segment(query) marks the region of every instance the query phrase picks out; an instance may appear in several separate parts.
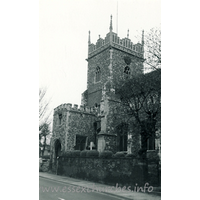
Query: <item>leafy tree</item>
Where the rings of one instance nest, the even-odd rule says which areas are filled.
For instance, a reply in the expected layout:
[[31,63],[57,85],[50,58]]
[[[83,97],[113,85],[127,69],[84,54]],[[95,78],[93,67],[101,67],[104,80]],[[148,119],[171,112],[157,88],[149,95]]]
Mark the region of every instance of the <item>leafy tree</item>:
[[122,108],[123,115],[127,115],[131,118],[134,117],[134,127],[137,127],[137,131],[141,134],[142,142],[142,150],[146,152],[146,144],[147,140],[151,137],[156,139],[156,131],[159,125],[161,108],[161,69],[158,69],[146,74],[142,74],[130,77],[130,78],[123,81],[120,81],[116,87],[116,93],[122,102],[119,104]]
[[[121,120],[126,123],[132,122],[133,126],[132,127],[134,133],[140,133],[142,141],[142,151],[146,153],[147,141],[150,137],[151,138],[161,137],[157,134],[157,130],[160,129],[161,103],[161,31],[157,28],[152,28],[148,33],[143,34],[142,43],[144,46],[144,57],[145,59],[143,64],[145,69],[144,71],[145,73],[140,72],[140,73],[129,74],[126,78],[120,76],[118,80],[114,80],[115,89],[115,93],[118,97],[120,99],[120,103],[115,105],[118,108],[113,108],[118,111],[114,117],[116,119],[118,114],[118,120],[113,120],[113,124],[117,123]],[[141,63],[141,60],[136,61],[136,65]]]

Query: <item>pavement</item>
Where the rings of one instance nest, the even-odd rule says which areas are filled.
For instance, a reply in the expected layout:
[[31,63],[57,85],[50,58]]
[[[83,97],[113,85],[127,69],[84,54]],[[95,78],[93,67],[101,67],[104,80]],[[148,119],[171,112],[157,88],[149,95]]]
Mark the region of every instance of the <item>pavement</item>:
[[[39,172],[39,176],[47,179],[54,180],[54,181],[68,184],[79,187],[89,188],[90,191],[100,192],[99,191],[100,188],[105,191],[101,191],[101,193],[104,193],[108,195],[117,197],[122,199],[135,200],[161,200],[161,193],[160,193],[153,191],[153,187],[149,185],[145,185],[147,186],[144,192],[144,186],[143,188],[143,192],[137,192],[133,190],[132,191],[130,190],[120,188],[116,186],[111,188],[111,186],[99,183],[94,183],[94,182],[77,179],[72,178],[59,175],[53,174],[46,172]],[[116,189],[117,187],[117,191]],[[148,191],[149,189],[149,193]]]

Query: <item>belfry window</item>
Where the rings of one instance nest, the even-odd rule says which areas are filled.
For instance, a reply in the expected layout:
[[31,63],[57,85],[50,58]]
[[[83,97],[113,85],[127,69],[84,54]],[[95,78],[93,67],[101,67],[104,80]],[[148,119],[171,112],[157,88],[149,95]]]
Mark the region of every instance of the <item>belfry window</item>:
[[99,65],[96,69],[95,80],[95,82],[99,82],[101,78],[101,71]]
[[124,69],[124,73],[128,75],[130,75],[130,69],[127,65]]

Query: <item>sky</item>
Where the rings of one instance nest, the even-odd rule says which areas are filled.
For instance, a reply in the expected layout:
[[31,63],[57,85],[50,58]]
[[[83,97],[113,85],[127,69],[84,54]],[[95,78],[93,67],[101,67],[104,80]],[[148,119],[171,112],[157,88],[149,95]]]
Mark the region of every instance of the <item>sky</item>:
[[[31,163],[30,167],[15,166],[15,177],[16,183],[11,192],[9,187],[5,188],[5,194],[9,194],[9,198],[17,193],[25,199],[30,194],[30,184],[23,185],[23,192],[21,192],[21,184],[17,184],[20,179],[27,183],[31,179],[37,190],[38,186],[38,172],[34,169],[38,168],[38,144],[38,123],[38,75],[39,79],[39,85],[48,87],[48,97],[52,96],[52,109],[62,103],[70,102],[80,104],[81,94],[86,88],[87,59],[87,49],[88,31],[91,30],[91,39],[94,44],[99,34],[104,38],[109,29],[110,14],[113,14],[113,27],[116,31],[116,0],[99,1],[77,0],[57,0],[53,1],[49,0],[29,1],[25,0],[11,1],[0,1],[1,31],[0,44],[1,57],[0,61],[1,71],[1,119],[2,141],[9,141],[10,149],[7,142],[2,142],[1,148],[8,153],[2,153],[2,159],[6,164],[2,171],[8,170],[8,166],[13,166],[13,160],[7,155],[14,153],[26,158],[26,163]],[[198,25],[200,16],[199,7],[199,1],[176,1],[162,1],[162,157],[166,158],[162,162],[162,180],[164,180],[162,192],[164,199],[170,199],[171,195],[176,199],[186,199],[195,199],[199,194],[188,190],[183,193],[173,191],[181,191],[187,178],[187,183],[194,182],[194,177],[197,177],[199,170],[198,160],[195,152],[199,152],[199,142],[197,134],[199,129],[199,104],[200,100],[199,89],[199,60],[200,30]],[[133,40],[136,32],[142,29],[146,31],[150,28],[160,24],[160,1],[148,0],[149,1],[118,0],[118,31],[120,38],[125,37],[129,27],[131,40]],[[167,175],[170,167],[169,163],[177,163],[177,156],[181,164],[171,165],[173,180]],[[182,165],[185,161],[186,155],[192,161],[193,165],[189,164]],[[10,181],[5,172],[2,178],[4,182]],[[184,179],[182,175],[187,169],[191,169]],[[170,192],[168,187],[177,189]],[[183,173],[177,173],[181,168]],[[38,62],[40,70],[38,74]]]
[[123,38],[127,36],[127,31],[129,28],[129,38],[135,43],[138,41],[143,29],[147,33],[152,27],[157,27],[161,25],[161,2],[157,0],[87,0],[41,0],[39,2],[39,87],[43,87],[47,88],[47,93],[46,98],[51,99],[50,109],[53,109],[63,103],[81,104],[81,93],[87,89],[87,67],[88,39],[88,32],[91,31],[91,42],[95,44],[100,34],[103,39],[109,31],[110,17],[112,14],[113,27],[113,31],[118,33],[119,38]]
[[[116,31],[116,0],[101,0],[100,4],[98,0],[65,1],[59,0],[54,1],[48,0],[31,1],[23,0],[0,1],[1,30],[0,45],[1,57],[0,61],[1,71],[1,128],[2,132],[1,137],[2,142],[1,147],[6,153],[2,153],[2,159],[6,164],[2,165],[2,171],[8,170],[8,166],[13,166],[13,160],[8,155],[18,155],[26,159],[26,164],[31,163],[28,168],[15,165],[14,181],[15,185],[10,193],[10,187],[4,188],[4,192],[10,197],[19,194],[22,199],[27,197],[34,186],[27,184],[23,185],[23,192],[18,180],[35,182],[35,189],[38,190],[38,172],[35,170],[38,166],[38,128],[38,75],[40,79],[40,86],[48,86],[49,96],[53,96],[52,101],[52,109],[62,103],[70,102],[80,104],[80,93],[86,89],[87,53],[87,47],[88,31],[91,30],[91,39],[94,43],[100,34],[103,38],[109,29],[110,14],[113,14],[113,27]],[[195,177],[198,185],[197,177],[199,170],[198,160],[199,144],[198,136],[200,107],[199,82],[199,62],[200,30],[198,25],[200,16],[199,7],[199,1],[169,1],[162,1],[162,157],[166,158],[162,162],[162,178],[163,182],[162,193],[165,199],[170,199],[172,195],[176,199],[195,199],[199,190],[179,192],[185,187],[185,179],[189,183],[193,183]],[[142,29],[146,30],[160,23],[160,2],[152,0],[144,1],[124,0],[118,1],[118,33],[121,38],[125,37],[128,27],[130,31],[130,39],[134,39],[134,33]],[[1,177],[5,183],[10,181],[6,173]],[[177,163],[177,156],[181,165],[169,165],[169,163]],[[185,164],[186,156],[192,161]],[[182,174],[192,168],[183,178]],[[176,189],[169,192],[169,186]],[[181,169],[183,173],[176,173]],[[167,176],[170,169],[171,176]],[[38,62],[40,69],[38,74]],[[36,197],[33,199],[38,199],[38,193]]]

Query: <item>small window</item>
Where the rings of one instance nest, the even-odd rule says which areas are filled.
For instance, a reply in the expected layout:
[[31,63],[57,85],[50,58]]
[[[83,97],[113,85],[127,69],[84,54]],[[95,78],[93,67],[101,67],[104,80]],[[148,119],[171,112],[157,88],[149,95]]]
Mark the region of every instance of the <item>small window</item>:
[[61,125],[62,119],[62,114],[59,114],[59,125]]
[[130,69],[127,65],[124,69],[124,73],[128,75],[130,74]]
[[99,65],[96,69],[95,80],[95,82],[99,82],[101,78],[101,73]]

